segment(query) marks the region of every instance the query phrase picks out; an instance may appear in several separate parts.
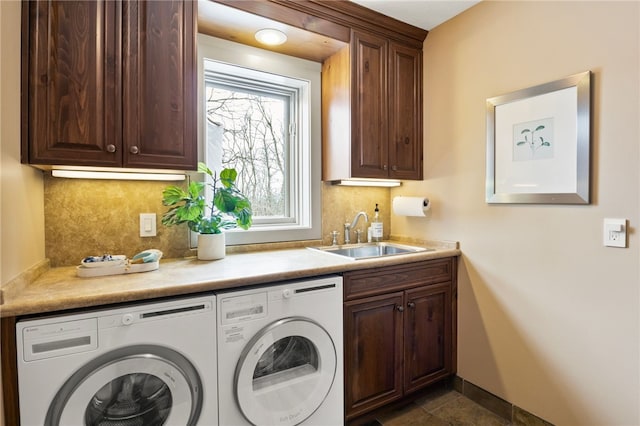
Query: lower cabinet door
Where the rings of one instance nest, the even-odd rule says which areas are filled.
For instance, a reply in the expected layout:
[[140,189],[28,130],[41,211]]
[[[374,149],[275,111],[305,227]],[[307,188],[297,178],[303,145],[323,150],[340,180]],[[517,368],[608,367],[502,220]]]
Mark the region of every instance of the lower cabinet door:
[[452,371],[452,343],[451,282],[407,290],[405,294],[406,305],[404,320],[405,337],[404,350],[404,392],[408,393],[428,385],[449,375]]
[[389,294],[361,299],[345,303],[344,308],[345,336],[345,407],[347,420],[402,397],[402,381],[403,309],[403,292]]

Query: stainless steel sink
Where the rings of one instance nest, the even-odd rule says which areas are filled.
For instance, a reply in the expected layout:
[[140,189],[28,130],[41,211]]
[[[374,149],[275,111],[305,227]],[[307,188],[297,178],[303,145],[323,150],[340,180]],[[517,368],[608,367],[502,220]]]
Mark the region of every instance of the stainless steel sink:
[[313,247],[308,248],[327,253],[355,259],[364,259],[406,254],[429,251],[433,251],[434,249],[410,246],[387,242],[381,242],[377,243],[371,243],[344,245]]

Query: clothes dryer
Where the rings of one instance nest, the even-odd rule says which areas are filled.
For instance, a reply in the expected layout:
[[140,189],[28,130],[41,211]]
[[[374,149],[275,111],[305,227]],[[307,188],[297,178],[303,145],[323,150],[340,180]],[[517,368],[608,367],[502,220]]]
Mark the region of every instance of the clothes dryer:
[[343,367],[342,276],[328,276],[317,279],[281,283],[269,286],[218,294],[219,421],[221,425],[267,425],[271,426],[312,425],[332,426],[344,424],[343,403]]
[[115,426],[170,425],[217,425],[217,373],[215,320],[215,296],[209,295],[161,302],[147,303],[20,321],[16,324],[19,401],[21,424],[25,426],[43,425],[50,426],[86,425]]

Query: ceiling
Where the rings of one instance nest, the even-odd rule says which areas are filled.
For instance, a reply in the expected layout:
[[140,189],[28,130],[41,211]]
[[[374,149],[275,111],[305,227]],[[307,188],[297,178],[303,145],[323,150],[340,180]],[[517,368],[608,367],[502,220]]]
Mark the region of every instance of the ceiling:
[[355,3],[412,25],[429,31],[440,24],[478,3],[481,0],[350,0]]

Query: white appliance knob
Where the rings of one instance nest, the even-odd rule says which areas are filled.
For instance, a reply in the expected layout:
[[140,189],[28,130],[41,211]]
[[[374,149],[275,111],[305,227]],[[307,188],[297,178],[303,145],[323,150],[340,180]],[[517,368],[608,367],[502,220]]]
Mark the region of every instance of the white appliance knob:
[[121,320],[123,325],[128,325],[132,324],[134,320],[134,316],[131,314],[126,314],[122,316],[122,320]]
[[290,298],[293,294],[291,290],[289,289],[284,289],[283,292],[283,297],[286,299]]

